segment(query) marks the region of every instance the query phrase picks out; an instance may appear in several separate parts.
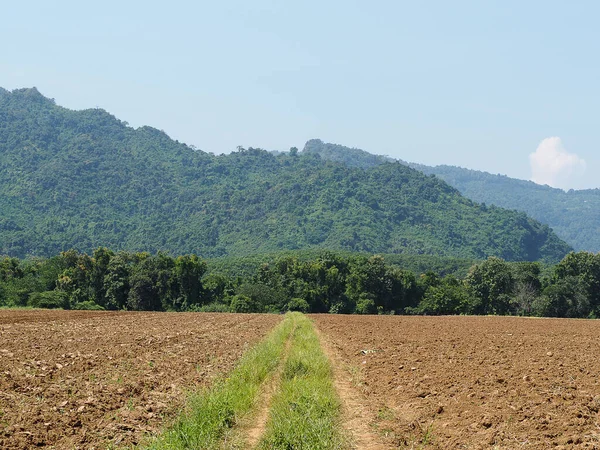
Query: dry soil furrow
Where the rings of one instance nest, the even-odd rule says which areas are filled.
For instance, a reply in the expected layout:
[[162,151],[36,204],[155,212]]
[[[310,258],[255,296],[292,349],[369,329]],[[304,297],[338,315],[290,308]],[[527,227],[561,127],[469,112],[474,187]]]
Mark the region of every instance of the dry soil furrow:
[[183,404],[186,391],[208,384],[219,374],[230,370],[243,352],[263,337],[281,318],[273,315],[252,315],[177,313],[115,313],[47,311],[52,320],[47,320],[40,311],[1,311],[0,316],[0,396],[0,448],[17,449],[39,446],[79,449],[104,448],[107,444],[128,445],[139,441],[144,433],[156,431],[163,426],[163,420],[173,416]]
[[333,342],[346,364],[361,367],[361,389],[366,395],[366,404],[378,417],[378,426],[396,448],[420,448],[459,449],[466,448],[591,449],[600,448],[600,387],[598,355],[598,337],[600,333],[600,320],[542,319],[507,317],[465,317],[350,316],[316,315],[313,319],[323,334]]
[[354,376],[349,365],[344,362],[336,349],[334,344],[315,326],[315,330],[318,336],[325,354],[330,361],[332,365],[334,380],[334,385],[342,403],[342,423],[345,431],[349,437],[353,449],[362,450],[385,450],[391,448],[383,443],[377,434],[372,431],[370,424],[374,423],[376,419],[375,415],[361,400],[362,394],[355,385]]

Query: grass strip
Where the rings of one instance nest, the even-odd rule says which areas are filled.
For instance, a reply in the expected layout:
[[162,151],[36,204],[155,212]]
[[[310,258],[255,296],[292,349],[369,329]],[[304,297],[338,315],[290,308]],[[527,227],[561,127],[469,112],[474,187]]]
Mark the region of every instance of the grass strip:
[[275,396],[271,404],[271,410],[265,433],[258,446],[259,449],[320,449],[324,450],[347,448],[347,443],[341,431],[340,413],[341,405],[334,386],[331,365],[323,352],[318,338],[313,328],[312,322],[305,316],[298,315],[287,360],[285,360],[279,392]]
[[246,414],[250,411],[256,402],[261,385],[280,363],[280,359],[287,340],[294,327],[294,322],[298,319],[298,315],[288,314],[278,326],[268,335],[266,339],[244,354],[237,366],[226,378],[217,382],[210,388],[195,395],[190,399],[188,410],[175,424],[147,447],[149,450],[206,449],[222,448],[234,425]]

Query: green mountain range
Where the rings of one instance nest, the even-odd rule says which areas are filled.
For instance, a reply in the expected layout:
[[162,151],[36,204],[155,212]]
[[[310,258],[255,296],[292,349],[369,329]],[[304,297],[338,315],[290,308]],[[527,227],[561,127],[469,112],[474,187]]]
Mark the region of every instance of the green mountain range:
[[437,255],[479,259],[494,255],[510,260],[533,260],[558,261],[571,249],[546,226],[522,213],[474,203],[443,181],[396,162],[381,164],[366,169],[328,160],[310,151],[273,154],[261,149],[250,148],[219,156],[196,150],[169,138],[164,132],[148,127],[135,129],[101,109],[74,111],[59,106],[34,89],[0,90],[0,253],[19,257],[52,255],[70,248],[88,252],[99,246],[135,251],[193,253],[207,257],[255,254],[298,249],[325,249],[385,253]]
[[[453,166],[443,165],[433,167],[399,161],[428,175],[434,175],[454,187],[466,197],[476,202],[524,212],[541,222],[549,225],[558,236],[577,250],[600,252],[600,189],[576,190],[565,191],[536,183]],[[315,139],[307,142],[304,151],[317,154],[326,159],[344,163],[352,167],[371,168],[381,164],[395,160],[389,157],[374,155],[363,150],[325,143]]]

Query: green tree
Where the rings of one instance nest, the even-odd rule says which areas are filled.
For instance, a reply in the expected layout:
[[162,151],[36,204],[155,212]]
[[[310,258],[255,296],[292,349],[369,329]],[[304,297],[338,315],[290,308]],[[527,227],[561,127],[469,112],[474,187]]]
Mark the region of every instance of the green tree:
[[511,298],[513,294],[514,286],[514,279],[510,265],[500,258],[494,257],[490,257],[485,261],[472,267],[466,278],[466,284],[472,297],[472,302],[470,308],[472,313],[476,314],[493,315],[502,315],[511,313]]
[[173,275],[175,279],[176,286],[174,286],[177,292],[177,297],[174,301],[174,305],[177,310],[184,310],[201,303],[201,297],[203,293],[202,281],[201,280],[207,268],[206,262],[202,261],[195,255],[178,256],[175,260],[174,272]]
[[535,312],[539,315],[550,317],[588,317],[592,311],[592,308],[589,299],[586,294],[586,289],[585,282],[578,277],[572,276],[566,276],[544,289],[542,300],[537,303]]
[[174,265],[175,265],[173,258],[159,252],[156,256],[143,257],[132,269],[129,281],[130,287],[127,303],[128,309],[137,310],[170,310],[176,308],[176,283],[173,274]]
[[539,263],[535,262],[519,262],[513,264],[513,273],[515,284],[513,294],[514,298],[513,303],[517,314],[522,315],[529,316],[534,314],[534,306],[541,294],[542,288],[542,283],[540,278],[541,272],[541,267]]
[[[557,283],[564,280],[574,277],[578,279],[578,289],[586,298],[589,303],[589,307],[596,316],[600,318],[600,254],[595,254],[587,252],[571,252],[561,261],[555,267],[553,281]],[[567,284],[574,284],[573,280],[569,280]]]
[[107,267],[103,282],[103,290],[105,293],[104,300],[98,305],[110,310],[117,310],[126,308],[130,287],[129,277],[132,263],[132,259],[127,253],[119,252],[111,259]]
[[260,305],[254,300],[250,297],[243,295],[239,294],[232,297],[231,301],[230,308],[232,312],[241,313],[246,313],[261,312]]
[[[409,312],[428,315],[444,315],[459,314],[467,312],[469,308],[469,296],[464,284],[452,276],[448,276],[443,279],[434,283],[429,284],[429,286],[426,290],[422,299],[416,308],[409,308]],[[429,276],[431,282],[433,277]]]
[[101,247],[94,250],[92,258],[93,266],[90,275],[90,294],[96,304],[101,305],[106,304],[106,291],[104,282],[106,274],[107,274],[111,259],[115,256],[114,252],[104,247]]

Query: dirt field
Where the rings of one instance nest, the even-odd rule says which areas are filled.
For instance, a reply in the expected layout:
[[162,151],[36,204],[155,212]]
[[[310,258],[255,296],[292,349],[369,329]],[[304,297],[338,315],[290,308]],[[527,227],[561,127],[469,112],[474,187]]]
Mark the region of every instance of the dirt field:
[[501,317],[418,317],[313,315],[313,319],[329,346],[337,352],[348,370],[347,374],[360,388],[362,401],[370,411],[371,425],[391,448],[492,449],[600,448],[600,321],[537,319]]
[[81,449],[103,449],[110,445],[121,446],[139,442],[145,433],[159,430],[182,407],[186,392],[196,387],[209,384],[216,376],[230,370],[243,351],[261,339],[282,317],[275,315],[254,315],[175,313],[131,313],[47,311],[0,311],[0,449],[21,449],[35,447]]

